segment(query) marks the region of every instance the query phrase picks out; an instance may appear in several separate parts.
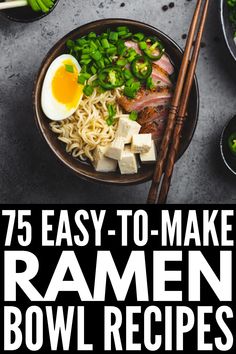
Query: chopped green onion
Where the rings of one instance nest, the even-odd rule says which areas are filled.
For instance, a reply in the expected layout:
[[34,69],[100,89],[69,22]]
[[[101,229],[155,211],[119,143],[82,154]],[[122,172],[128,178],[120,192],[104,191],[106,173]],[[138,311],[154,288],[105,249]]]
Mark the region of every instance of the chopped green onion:
[[130,70],[126,69],[123,71],[123,72],[125,79],[128,80],[132,78],[133,78],[133,76]]
[[146,84],[147,88],[151,90],[155,87],[152,77],[151,76],[147,79]]
[[77,39],[76,42],[78,45],[82,47],[87,44],[87,40],[84,38],[79,38],[81,39]]
[[82,47],[75,45],[73,49],[74,49],[74,51],[78,52],[79,50],[80,52],[81,48]]
[[120,56],[124,56],[124,55],[126,52],[127,51],[127,47],[125,45],[123,40],[119,40],[117,43],[117,51]]
[[101,43],[99,39],[96,39],[95,43],[98,49],[99,47],[101,50],[102,46]]
[[101,40],[102,46],[104,49],[108,49],[110,46],[108,40],[105,38]]
[[129,33],[129,29],[125,26],[121,26],[117,27],[117,32],[122,32],[123,31],[127,33],[128,31]]
[[[153,36],[147,37],[142,33],[131,33],[128,27],[124,26],[119,26],[115,29],[107,29],[103,34],[98,34],[91,32],[87,35],[81,38],[74,40],[68,40],[67,43],[68,52],[78,60],[82,68],[78,78],[78,83],[84,85],[84,93],[88,96],[92,94],[95,86],[99,92],[101,91],[112,90],[117,87],[124,88],[123,94],[131,98],[135,98],[141,86],[146,85],[146,89],[151,89],[155,86],[151,77],[152,61],[157,60],[163,55],[165,49],[158,39],[159,38]],[[142,60],[139,55],[134,48],[128,48],[126,41],[129,37],[131,41],[135,41],[143,53]],[[108,119],[109,123],[113,124],[113,118],[111,118],[114,113],[108,108],[110,111]],[[76,66],[67,66],[67,71],[74,72]],[[88,85],[89,77],[96,75],[98,76]],[[50,0],[42,0],[50,2]]]
[[130,87],[135,81],[133,77],[131,78],[127,81],[126,82],[126,86]]
[[80,61],[80,64],[85,65],[87,65],[93,60],[89,59],[84,59]]
[[115,106],[111,104],[107,104],[108,114],[109,112],[109,117],[114,117],[116,113],[116,111]]
[[87,65],[83,65],[81,71],[81,73],[86,73],[87,71]]
[[73,48],[75,44],[74,41],[70,40],[67,40],[66,44],[68,48]]
[[132,48],[131,47],[128,51],[128,57],[127,59],[130,64],[137,56],[138,55],[136,51]]
[[89,48],[83,48],[82,53],[83,54],[87,54],[91,53],[91,49]]
[[113,42],[117,42],[118,41],[118,37],[119,37],[117,32],[111,32],[109,36],[109,40]]
[[96,38],[97,37],[96,33],[92,32],[91,31],[88,35],[88,38]]
[[139,42],[142,41],[145,37],[143,33],[137,33],[133,35],[133,39]]
[[97,68],[94,66],[92,66],[91,69],[92,74],[95,75],[97,72]]
[[129,119],[133,121],[136,121],[138,117],[138,113],[136,111],[132,111],[129,116]]
[[105,63],[103,59],[100,59],[97,63],[97,64],[100,69],[104,69],[105,67]]
[[112,62],[112,59],[110,58],[105,58],[104,61],[105,65],[109,66]]
[[116,110],[114,105],[110,104],[107,104],[108,113],[109,115],[107,120],[106,121],[109,126],[113,124],[114,122],[114,118],[116,114]]
[[135,90],[132,89],[132,87],[125,87],[124,90],[124,95],[130,98],[135,98],[136,93]]
[[102,33],[100,37],[103,38],[108,38],[108,33]]
[[131,86],[136,92],[137,94],[137,92],[141,87],[141,83],[139,81],[135,81]]
[[135,98],[136,95],[141,86],[141,83],[138,81],[133,81],[132,83],[130,78],[130,83],[129,81],[127,86],[127,82],[125,87],[124,90],[124,95],[130,98]]
[[72,73],[74,73],[74,69],[73,65],[65,64],[65,68],[67,72]]
[[81,57],[81,59],[89,59],[90,57],[90,55],[88,54],[82,54]]
[[118,59],[120,60],[117,60],[116,64],[121,67],[123,67],[127,65],[127,60],[123,59]]
[[91,86],[94,87],[98,87],[99,86],[99,82],[97,78],[96,80],[92,81]]
[[79,75],[78,79],[78,83],[83,84],[92,76],[88,73],[83,73]]
[[83,90],[84,94],[87,96],[91,96],[94,90],[92,86],[88,85],[86,85]]
[[117,49],[114,47],[112,48],[108,48],[106,51],[107,54],[112,56],[116,54],[117,53]]
[[86,81],[86,79],[83,75],[79,75],[78,78],[78,83],[83,85]]
[[126,36],[127,32],[125,31],[119,31],[118,33],[119,37],[123,38],[121,37]]
[[106,121],[108,126],[112,126],[114,122],[114,119],[108,118]]
[[96,61],[97,61],[101,60],[102,56],[102,55],[99,51],[95,51],[97,52],[91,53],[91,57]]
[[132,33],[126,33],[124,36],[123,34],[121,38],[123,39],[127,39],[132,37]]
[[147,46],[146,42],[142,41],[144,42],[139,42],[139,47],[142,51],[143,50],[147,48]]
[[90,40],[89,44],[92,51],[99,49],[98,48],[97,44],[92,40]]

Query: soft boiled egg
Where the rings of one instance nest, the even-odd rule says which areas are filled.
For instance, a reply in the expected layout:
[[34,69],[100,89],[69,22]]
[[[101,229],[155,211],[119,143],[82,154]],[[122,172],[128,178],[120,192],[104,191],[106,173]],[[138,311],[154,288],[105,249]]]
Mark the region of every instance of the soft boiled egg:
[[83,95],[83,85],[78,83],[78,76],[81,68],[77,60],[71,55],[64,54],[56,58],[49,67],[45,77],[42,89],[41,102],[42,108],[44,113],[49,119],[54,120],[62,120],[67,118],[71,116],[77,109],[79,105],[81,99]]

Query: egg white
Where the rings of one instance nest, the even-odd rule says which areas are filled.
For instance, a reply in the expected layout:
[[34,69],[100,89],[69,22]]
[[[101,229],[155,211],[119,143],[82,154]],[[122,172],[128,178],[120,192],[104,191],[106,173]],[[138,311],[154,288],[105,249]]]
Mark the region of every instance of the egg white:
[[82,70],[77,60],[71,55],[67,54],[63,54],[55,59],[51,64],[46,74],[42,88],[41,100],[41,104],[43,112],[48,118],[55,121],[59,121],[67,118],[74,114],[78,107],[82,96],[82,94],[78,102],[77,106],[70,109],[64,104],[57,101],[53,95],[52,88],[52,82],[55,75],[57,71],[64,63],[64,62],[68,60],[74,64],[78,71],[78,73]]

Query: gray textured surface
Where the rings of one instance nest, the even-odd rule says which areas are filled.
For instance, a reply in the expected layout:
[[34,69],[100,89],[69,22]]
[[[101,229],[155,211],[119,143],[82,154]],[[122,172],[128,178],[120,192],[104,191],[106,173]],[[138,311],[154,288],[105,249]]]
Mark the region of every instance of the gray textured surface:
[[[98,185],[82,181],[58,162],[38,133],[32,114],[31,95],[35,75],[44,56],[54,43],[71,30],[80,25],[100,18],[123,17],[140,20],[151,24],[161,29],[183,46],[182,34],[187,32],[195,1],[175,0],[175,8],[163,13],[161,7],[170,1],[161,0],[61,0],[55,11],[43,20],[30,24],[18,24],[0,18],[0,202],[5,203],[140,203],[145,202],[149,184],[127,188]],[[169,196],[169,203],[236,203],[236,177],[230,175],[223,166],[218,151],[220,133],[225,123],[236,112],[236,89],[235,80],[230,73],[229,68],[230,61],[225,54],[223,41],[215,41],[214,37],[219,35],[219,27],[216,6],[217,0],[213,1],[205,38],[206,46],[202,51],[198,69],[201,99],[201,107],[198,127],[191,145],[186,153],[176,166],[171,190]],[[124,7],[120,6],[122,2],[126,3]]]

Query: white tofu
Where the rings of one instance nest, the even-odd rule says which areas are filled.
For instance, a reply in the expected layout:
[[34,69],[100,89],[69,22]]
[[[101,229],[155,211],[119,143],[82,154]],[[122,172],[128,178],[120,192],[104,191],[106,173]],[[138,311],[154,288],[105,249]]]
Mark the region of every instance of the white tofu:
[[123,150],[124,152],[124,147],[125,143],[124,138],[118,137],[110,144],[105,153],[105,156],[115,160],[120,160]]
[[152,141],[151,149],[146,153],[142,153],[140,154],[140,158],[141,162],[146,163],[152,163],[156,162],[157,158],[157,153],[156,146],[154,141]]
[[150,134],[140,134],[136,135],[133,135],[132,139],[131,150],[134,153],[147,153],[151,149],[152,143],[152,135]]
[[118,126],[116,134],[116,137],[120,137],[125,139],[125,144],[130,144],[132,139],[132,136],[139,133],[141,127],[142,126],[135,121],[130,120],[129,118],[121,117],[119,120]]
[[105,156],[105,153],[107,149],[107,147],[98,146],[95,150],[94,153],[94,158],[93,165],[96,171],[99,172],[112,172],[116,171],[117,167],[117,161],[116,161]]
[[121,158],[118,162],[121,174],[134,174],[138,172],[138,168],[137,161],[135,154],[131,152],[130,147],[126,147],[122,154]]

